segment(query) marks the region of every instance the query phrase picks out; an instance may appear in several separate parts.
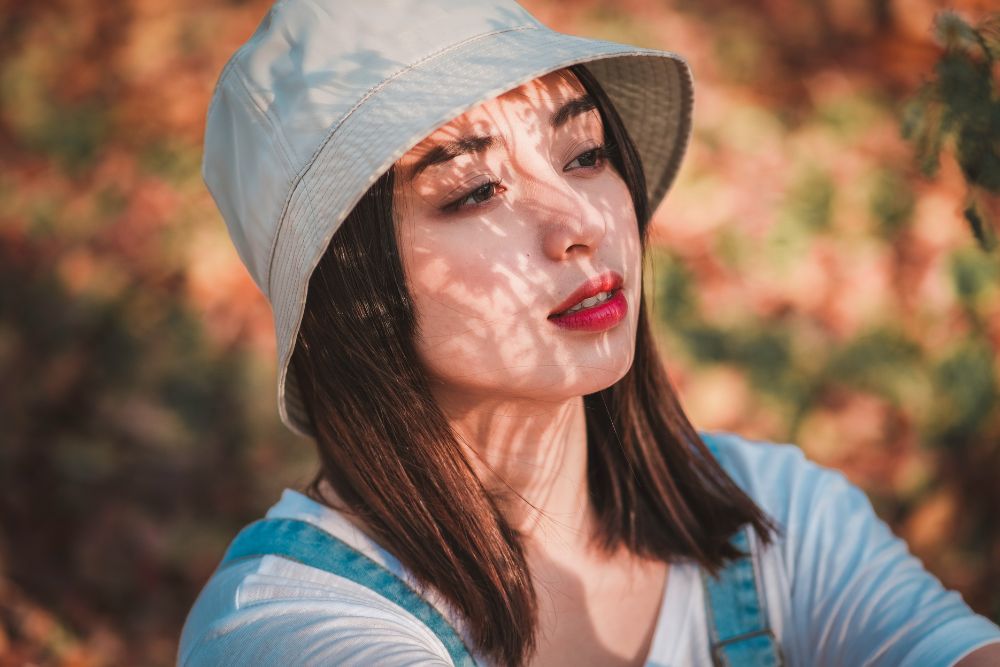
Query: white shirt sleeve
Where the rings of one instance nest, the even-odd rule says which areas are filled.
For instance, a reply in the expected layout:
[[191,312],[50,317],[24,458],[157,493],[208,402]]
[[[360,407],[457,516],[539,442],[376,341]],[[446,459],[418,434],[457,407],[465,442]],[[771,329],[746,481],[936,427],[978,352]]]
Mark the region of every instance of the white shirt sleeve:
[[[388,667],[449,666],[453,664],[441,641],[422,623],[400,608],[361,586],[342,578],[332,587],[315,585],[301,577],[243,574],[239,565],[233,577],[219,576],[203,591],[186,625],[178,658],[178,667],[209,667],[275,665],[291,667],[329,665],[357,666],[384,665]],[[305,566],[269,557],[269,563],[277,563],[291,574]],[[314,576],[334,578],[327,573],[317,571]],[[238,581],[233,588],[226,579]]]
[[218,667],[227,666],[280,665],[289,667],[331,665],[357,666],[384,665],[388,667],[452,666],[451,660],[397,620],[373,615],[347,614],[337,605],[325,605],[321,603],[266,603],[256,607],[240,610],[211,627],[188,655],[185,667]]
[[808,665],[881,665],[896,667],[932,667],[952,665],[975,648],[1000,640],[1000,627],[972,611],[957,592],[946,590],[877,516],[865,494],[838,472],[810,463],[796,446],[756,443],[728,434],[715,439],[730,443],[722,448],[724,463],[736,480],[778,523],[784,534],[777,539],[777,551],[786,573],[790,596],[784,625],[783,642]]

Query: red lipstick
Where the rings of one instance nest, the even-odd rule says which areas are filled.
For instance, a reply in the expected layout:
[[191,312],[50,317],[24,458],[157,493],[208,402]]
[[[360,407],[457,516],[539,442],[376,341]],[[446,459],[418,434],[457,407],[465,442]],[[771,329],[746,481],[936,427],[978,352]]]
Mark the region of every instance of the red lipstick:
[[[552,322],[562,328],[592,332],[600,332],[610,329],[623,320],[629,306],[622,290],[623,278],[613,271],[592,278],[579,287],[564,301],[555,308],[548,318]],[[589,299],[593,300],[598,297],[593,303],[581,306],[581,302]]]

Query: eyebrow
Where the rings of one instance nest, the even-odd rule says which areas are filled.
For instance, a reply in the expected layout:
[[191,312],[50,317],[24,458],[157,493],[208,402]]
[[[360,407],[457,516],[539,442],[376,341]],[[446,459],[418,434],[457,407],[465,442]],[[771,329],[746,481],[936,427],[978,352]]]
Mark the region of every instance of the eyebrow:
[[[501,143],[500,138],[494,135],[467,135],[451,141],[436,145],[417,161],[409,170],[408,180],[414,180],[429,167],[447,162],[463,154],[482,152],[494,148]],[[585,94],[566,102],[553,113],[550,118],[550,128],[558,129],[567,123],[570,119],[597,108],[594,100],[589,94]]]
[[561,106],[552,116],[550,120],[550,126],[554,129],[558,129],[572,118],[583,114],[592,110],[596,109],[596,103],[590,95],[586,94],[570,100]]
[[417,161],[410,170],[408,180],[414,180],[425,170],[431,166],[447,162],[463,154],[482,152],[496,146],[500,141],[498,137],[491,135],[471,135],[461,137],[456,140],[436,145]]

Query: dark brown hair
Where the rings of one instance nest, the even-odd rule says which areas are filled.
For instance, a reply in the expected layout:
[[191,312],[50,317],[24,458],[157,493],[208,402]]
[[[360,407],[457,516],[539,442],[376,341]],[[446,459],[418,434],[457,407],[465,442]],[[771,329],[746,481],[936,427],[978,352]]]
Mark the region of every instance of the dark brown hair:
[[[389,170],[369,189],[337,232],[311,278],[306,307],[292,363],[317,440],[321,468],[308,492],[322,502],[319,484],[324,479],[374,534],[422,584],[435,588],[465,618],[478,652],[501,665],[523,665],[536,647],[536,596],[519,536],[506,520],[468,463],[442,411],[433,399],[414,344],[415,316],[405,280],[392,214],[395,171]],[[715,461],[682,410],[655,349],[645,305],[640,303],[635,354],[631,369],[613,386],[585,397],[590,499],[601,523],[597,542],[610,552],[623,544],[635,554],[670,561],[690,558],[712,572],[738,553],[728,542],[735,531],[749,523],[767,543],[774,525]],[[569,68],[595,100],[603,121],[612,164],[629,187],[645,246],[650,214],[641,162],[617,112],[592,75],[582,65]]]

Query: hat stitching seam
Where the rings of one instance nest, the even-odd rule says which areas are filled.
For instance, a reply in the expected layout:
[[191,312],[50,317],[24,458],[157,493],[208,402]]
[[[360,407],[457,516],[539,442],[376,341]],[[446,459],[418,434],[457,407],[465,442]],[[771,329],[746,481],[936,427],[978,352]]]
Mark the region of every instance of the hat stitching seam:
[[[289,195],[295,190],[296,184],[294,165],[290,148],[284,135],[280,130],[280,123],[272,114],[262,107],[262,102],[253,92],[243,72],[239,68],[234,68],[236,78],[250,100],[251,105],[266,122],[272,131],[267,133],[283,159],[286,168],[284,176],[290,186]],[[268,255],[268,269],[263,281],[267,291],[267,295],[270,300],[271,292],[271,269],[278,236],[281,230],[282,222],[280,222],[271,239]],[[286,196],[286,201],[283,205],[280,220],[283,221],[290,197]],[[306,194],[309,200],[310,212],[314,212],[315,206],[307,187]]]
[[[294,174],[293,165],[287,144],[283,135],[277,128],[277,120],[261,106],[261,102],[252,91],[241,69],[234,66],[232,75],[244,91],[250,102],[247,106],[248,110],[264,120],[272,131],[264,134],[271,144],[277,148],[276,152],[280,157],[283,164],[279,165],[282,169],[286,182],[291,182]],[[270,278],[271,262],[277,238],[277,230],[271,240],[268,256],[268,271],[263,283],[267,290],[266,295],[270,300],[271,290],[271,282]]]
[[[248,47],[251,42],[247,42],[240,47],[236,51],[225,64],[213,88],[210,100],[205,116],[205,133],[207,139],[208,122],[219,103],[222,96],[221,92],[228,78],[232,76],[232,71],[236,69],[237,61]],[[206,155],[203,151],[200,170],[203,182],[211,193],[211,189],[206,176]]]
[[424,56],[382,80],[367,91],[363,97],[335,123],[331,127],[317,146],[310,158],[294,177],[285,199],[269,253],[266,282],[269,294],[271,290],[271,277],[277,240],[281,233],[285,224],[287,211],[293,194],[301,183],[310,199],[310,207],[315,208],[308,186],[303,183],[304,176],[313,165],[330,140],[349,118],[372,97],[392,81],[427,62],[445,53],[469,44],[498,34],[528,30],[541,30],[541,25],[524,25],[479,34],[447,46]]
[[[285,165],[284,174],[286,181],[291,182],[294,174],[293,165],[285,139],[275,126],[276,120],[260,106],[260,102],[251,90],[244,73],[240,66],[242,58],[254,42],[251,40],[242,45],[225,64],[213,89],[211,98],[205,118],[210,118],[218,105],[222,97],[221,91],[229,80],[235,78],[251,102],[250,108],[255,108],[267,121],[274,131],[271,135],[277,134],[277,144],[278,151],[284,159]],[[270,258],[273,253],[276,239],[276,235],[272,239],[269,251],[268,272],[262,283],[267,290],[265,294],[270,300]],[[233,102],[243,106],[247,106],[238,96],[234,96]],[[202,159],[202,179],[207,183],[204,175],[205,159],[203,154]]]
[[263,101],[253,92],[252,88],[243,71],[237,68],[235,68],[235,75],[238,81],[246,93],[252,104],[271,127],[278,140],[277,144],[286,165],[288,167],[286,176],[290,180],[294,173],[291,151],[283,134],[280,130],[280,123],[276,117],[261,105]]
[[225,64],[212,91],[209,105],[206,113],[206,117],[211,115],[221,96],[219,94],[220,89],[224,87],[224,84],[227,78],[236,67],[238,59],[246,51],[251,42],[247,42],[238,49]]

